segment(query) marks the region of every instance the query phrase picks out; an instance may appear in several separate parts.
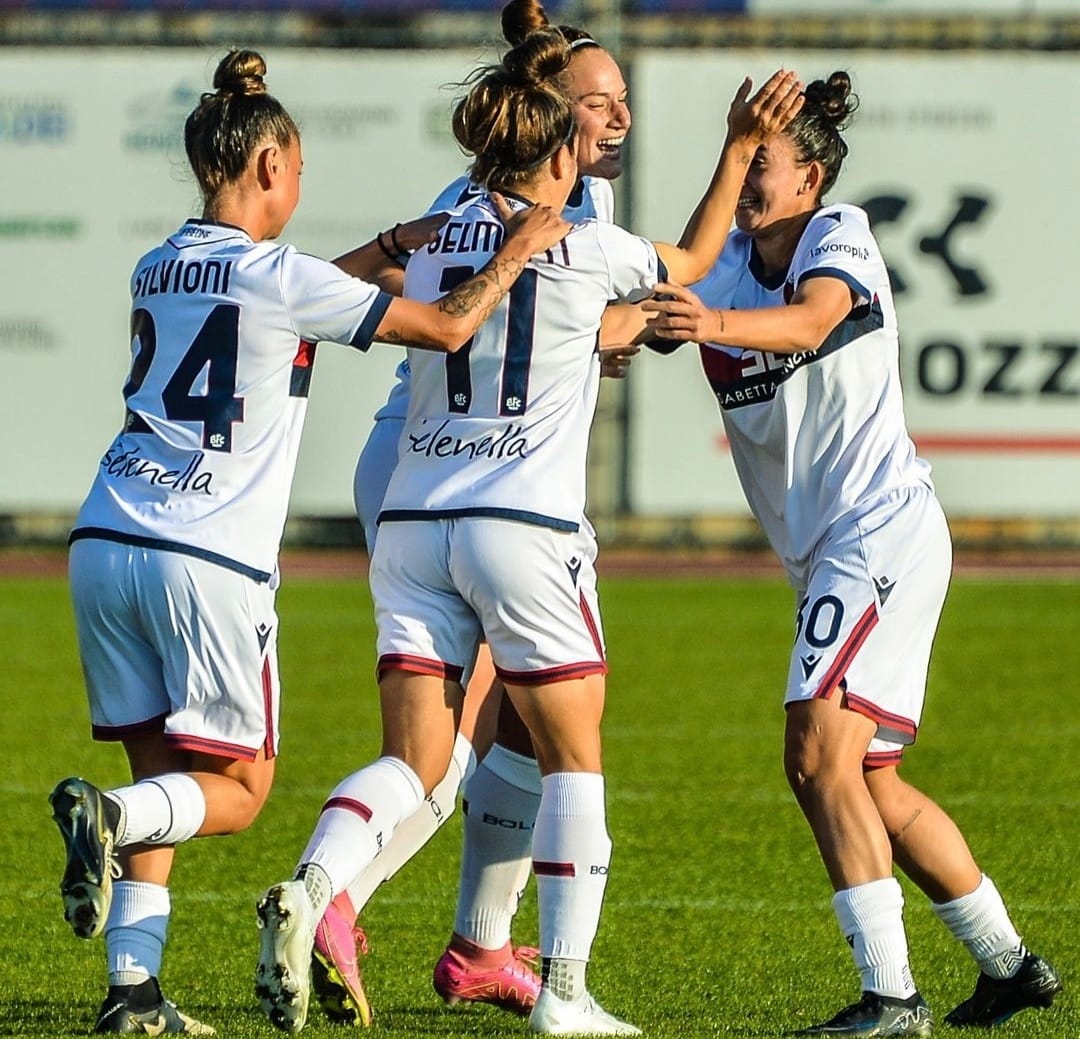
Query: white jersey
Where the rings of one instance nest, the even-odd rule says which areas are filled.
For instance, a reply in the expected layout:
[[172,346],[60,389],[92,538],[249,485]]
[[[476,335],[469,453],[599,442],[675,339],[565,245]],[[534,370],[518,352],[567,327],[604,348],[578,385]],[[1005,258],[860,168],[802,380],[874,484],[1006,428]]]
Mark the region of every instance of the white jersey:
[[804,281],[816,277],[836,277],[848,285],[856,299],[852,311],[817,350],[786,356],[712,343],[700,346],[705,373],[719,402],[736,469],[751,508],[796,585],[800,583],[813,548],[837,519],[857,512],[882,495],[913,484],[931,486],[929,465],[917,456],[905,425],[900,379],[897,321],[886,268],[864,211],[848,204],[823,207],[808,223],[787,272],[771,280],[765,277],[749,236],[734,230],[713,270],[693,289],[710,308],[745,310],[785,305]]
[[366,349],[392,298],[374,286],[347,275],[328,262],[270,242],[255,243],[243,229],[192,219],[137,263],[131,282],[132,367],[123,394],[127,410],[123,429],[106,452],[76,522],[71,540],[93,537],[191,554],[267,581],[275,569],[304,418],[316,341],[329,340]]
[[[592,218],[609,223],[614,222],[614,195],[610,180],[584,175],[572,192],[562,213],[562,217],[573,224]],[[482,197],[485,191],[463,175],[446,187],[429,207],[428,214],[447,212],[458,209],[469,201]],[[404,418],[407,412],[409,395],[409,364],[407,359],[399,364],[395,372],[396,381],[385,403],[374,416],[376,421],[386,418]]]
[[[602,314],[609,301],[644,299],[666,274],[652,244],[612,224],[591,220],[576,224],[556,248],[531,259],[510,292],[468,345],[456,354],[434,358],[410,349],[411,393],[397,464],[386,494],[379,522],[472,515],[507,518],[574,532],[579,528],[585,504],[586,451],[600,375],[597,339]],[[486,264],[502,241],[504,228],[488,196],[481,196],[452,214],[434,243],[413,255],[406,272],[405,296],[425,300],[437,299]]]

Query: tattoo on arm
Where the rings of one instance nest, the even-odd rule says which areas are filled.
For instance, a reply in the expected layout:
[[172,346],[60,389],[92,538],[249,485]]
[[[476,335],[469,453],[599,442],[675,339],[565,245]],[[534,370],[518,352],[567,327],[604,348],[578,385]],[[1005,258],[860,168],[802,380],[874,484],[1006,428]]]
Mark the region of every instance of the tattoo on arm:
[[719,322],[719,330],[722,335],[725,331],[725,323],[723,311],[717,311]]
[[474,276],[447,294],[439,303],[439,311],[455,319],[476,317],[474,327],[478,327],[490,316],[523,268],[523,262],[513,259],[500,259],[496,257]]

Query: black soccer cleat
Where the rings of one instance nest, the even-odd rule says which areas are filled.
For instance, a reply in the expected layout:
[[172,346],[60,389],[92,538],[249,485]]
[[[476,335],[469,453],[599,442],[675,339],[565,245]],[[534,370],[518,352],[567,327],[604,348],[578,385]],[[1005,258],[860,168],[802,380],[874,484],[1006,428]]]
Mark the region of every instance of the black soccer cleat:
[[1064,988],[1058,974],[1048,962],[1031,952],[1027,952],[1018,971],[1007,979],[994,979],[984,973],[979,974],[973,995],[953,1009],[944,1019],[947,1024],[958,1027],[991,1027],[1003,1023],[1022,1010],[1033,1007],[1050,1007],[1056,994]]
[[155,978],[136,989],[152,984],[159,1001],[156,1006],[146,1008],[134,997],[142,992],[131,993],[131,987],[111,988],[102,1005],[94,1031],[98,1034],[146,1035],[183,1034],[203,1036],[216,1035],[213,1028],[184,1014],[172,1003],[162,997]]
[[115,833],[108,817],[119,815],[115,808],[110,812],[101,791],[91,783],[72,776],[58,784],[49,796],[54,818],[65,844],[67,860],[60,886],[66,919],[77,937],[88,939],[96,937],[104,928],[112,896],[112,882],[120,873],[120,866],[113,856]]
[[917,992],[905,999],[890,997],[868,991],[863,993],[859,1002],[843,1009],[828,1021],[802,1030],[794,1034],[801,1036],[843,1036],[864,1038],[913,1036],[930,1037],[933,1027],[933,1019],[929,1006]]

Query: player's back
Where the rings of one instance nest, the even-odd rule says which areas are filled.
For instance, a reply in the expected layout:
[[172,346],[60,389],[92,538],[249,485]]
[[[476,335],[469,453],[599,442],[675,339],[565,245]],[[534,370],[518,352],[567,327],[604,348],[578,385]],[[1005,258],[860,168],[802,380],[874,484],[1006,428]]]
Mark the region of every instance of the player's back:
[[[597,337],[603,309],[611,299],[647,294],[656,280],[657,262],[653,246],[612,225],[586,221],[575,226],[558,247],[531,260],[506,297],[466,348],[446,358],[411,349],[412,387],[406,427],[399,446],[399,460],[384,503],[383,519],[410,518],[405,513],[505,515],[566,529],[576,529],[584,507],[586,447],[600,378]],[[435,242],[412,257],[406,273],[405,295],[426,300],[438,299],[483,266],[498,247],[504,230],[488,198],[473,199],[451,214]]]

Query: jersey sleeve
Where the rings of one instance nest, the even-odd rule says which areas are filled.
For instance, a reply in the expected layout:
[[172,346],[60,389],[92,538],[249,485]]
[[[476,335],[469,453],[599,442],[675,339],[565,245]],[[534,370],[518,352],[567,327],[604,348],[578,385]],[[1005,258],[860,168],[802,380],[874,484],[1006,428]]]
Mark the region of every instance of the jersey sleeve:
[[856,298],[856,305],[868,303],[874,298],[883,267],[879,249],[864,213],[854,207],[844,206],[825,210],[814,217],[799,243],[788,278],[796,289],[807,280],[819,277],[837,278],[847,284]]
[[731,232],[716,262],[710,270],[700,281],[688,286],[702,301],[705,305],[713,309],[725,309],[730,307],[740,281],[746,270],[748,247],[748,241],[741,233]]
[[638,302],[650,296],[658,283],[666,278],[667,274],[652,242],[629,232],[617,225],[598,221],[593,225],[599,247],[607,262],[610,280],[610,299],[628,302]]
[[283,252],[280,271],[282,294],[295,331],[300,339],[311,342],[328,341],[350,345],[362,350],[368,350],[376,330],[393,298],[374,285],[349,275],[327,261],[286,248]]

